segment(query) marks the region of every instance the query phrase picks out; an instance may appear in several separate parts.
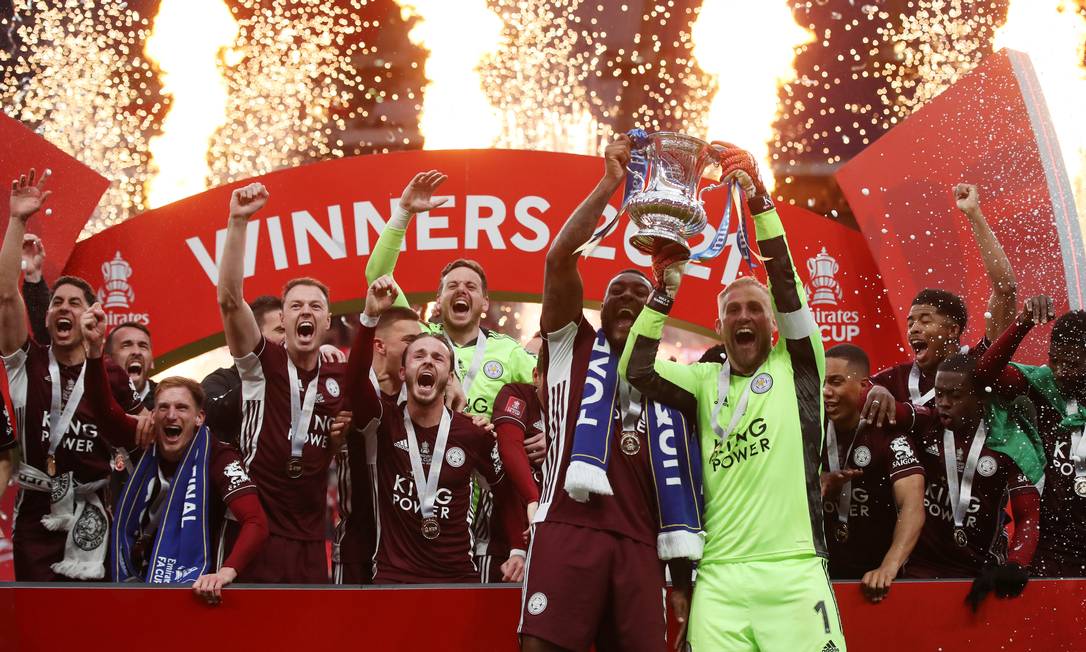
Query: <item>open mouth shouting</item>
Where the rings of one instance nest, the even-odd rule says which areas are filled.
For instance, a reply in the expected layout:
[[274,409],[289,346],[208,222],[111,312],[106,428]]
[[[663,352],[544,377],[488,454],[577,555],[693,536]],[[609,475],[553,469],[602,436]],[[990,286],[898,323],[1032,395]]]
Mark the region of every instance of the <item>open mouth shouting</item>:
[[469,315],[471,310],[471,303],[469,299],[465,297],[457,297],[452,301],[451,308],[454,315],[465,317]]
[[70,334],[73,330],[74,326],[73,320],[67,317],[60,317],[55,321],[57,333],[62,336]]
[[179,442],[183,431],[182,426],[173,424],[170,424],[163,426],[164,439],[165,443],[169,443],[171,444]]
[[298,321],[296,328],[296,332],[300,341],[308,341],[312,339],[316,330],[315,322],[311,319],[305,318]]
[[143,372],[144,366],[143,361],[139,359],[130,359],[126,367],[126,370],[130,377],[135,378],[139,378]]
[[758,339],[755,330],[751,327],[747,326],[743,326],[736,329],[734,337],[735,343],[740,346],[745,346],[754,345]]
[[434,388],[436,384],[436,375],[432,368],[426,368],[419,371],[416,376],[416,386],[420,389],[424,390],[428,392]]

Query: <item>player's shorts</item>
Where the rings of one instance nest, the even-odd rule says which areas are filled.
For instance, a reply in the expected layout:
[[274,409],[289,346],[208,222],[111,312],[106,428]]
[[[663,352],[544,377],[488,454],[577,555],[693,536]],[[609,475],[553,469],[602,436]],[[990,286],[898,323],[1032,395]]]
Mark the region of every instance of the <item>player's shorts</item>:
[[298,584],[329,584],[328,563],[325,541],[296,540],[269,534],[259,551],[237,578],[237,583]]
[[570,650],[586,650],[594,644],[600,652],[611,650],[660,652],[666,644],[663,566],[654,547],[607,532],[561,523],[547,522],[534,526],[523,589],[520,634],[535,637]]
[[487,554],[485,555],[475,555],[474,560],[480,574],[479,581],[482,583],[501,583],[503,575],[501,565],[508,559],[508,555],[501,557],[497,555]]
[[846,646],[835,598],[824,560],[817,556],[781,560],[703,564],[699,566],[692,602],[688,638],[692,652],[741,651],[773,652],[845,652]]

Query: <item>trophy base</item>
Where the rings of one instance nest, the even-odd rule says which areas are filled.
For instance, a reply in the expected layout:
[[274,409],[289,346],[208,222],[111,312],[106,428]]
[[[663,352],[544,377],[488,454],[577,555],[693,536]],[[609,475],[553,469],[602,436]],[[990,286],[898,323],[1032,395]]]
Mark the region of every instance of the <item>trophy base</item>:
[[689,251],[689,246],[687,242],[681,235],[661,229],[643,228],[629,238],[629,242],[635,249],[650,256],[654,255],[665,246],[671,244],[678,244]]

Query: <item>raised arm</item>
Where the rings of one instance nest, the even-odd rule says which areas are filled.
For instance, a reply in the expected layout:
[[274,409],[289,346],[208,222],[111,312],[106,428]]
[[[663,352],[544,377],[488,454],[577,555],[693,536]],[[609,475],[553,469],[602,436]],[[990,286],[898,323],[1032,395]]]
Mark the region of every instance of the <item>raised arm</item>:
[[625,179],[626,169],[630,159],[630,138],[625,135],[620,135],[604,149],[605,173],[591,193],[582,202],[567,221],[551,244],[546,258],[541,327],[543,333],[555,332],[570,322],[577,321],[583,308],[583,283],[577,268],[579,255],[576,250],[590,239],[609,200]]
[[265,205],[269,196],[267,189],[260,183],[253,183],[233,191],[230,204],[230,214],[219,273],[217,292],[227,345],[232,356],[236,358],[244,357],[255,350],[261,339],[259,326],[243,295],[245,245],[249,218]]
[[28,175],[20,175],[19,179],[12,181],[9,217],[3,243],[0,247],[0,355],[11,355],[26,343],[28,333],[27,326],[26,307],[19,288],[23,243],[28,221],[41,207],[52,191],[44,190],[44,185],[49,175],[48,169],[37,179],[35,170],[31,169]]
[[[435,169],[416,174],[404,189],[396,210],[382,231],[366,264],[365,273],[367,283],[372,283],[382,276],[392,276],[395,268],[408,225],[417,213],[428,211],[447,203],[447,198],[433,200],[433,193],[448,177]],[[409,303],[402,292],[397,292],[395,305],[408,307]]]
[[103,357],[106,325],[106,316],[100,304],[96,303],[83,313],[80,325],[87,350],[87,367],[85,373],[85,392],[100,430],[112,446],[132,450],[136,447],[137,419],[125,413],[111,391]]
[[1012,266],[1002,247],[987,223],[979,205],[979,194],[976,186],[968,184],[960,184],[955,187],[955,197],[958,208],[965,214],[968,219],[981,255],[984,266],[992,287],[986,320],[986,336],[991,342],[1011,325],[1015,317],[1016,305],[1016,280]]
[[44,278],[42,271],[45,255],[44,246],[39,237],[29,233],[24,236],[22,256],[23,280],[22,289],[28,317],[30,332],[36,342],[44,346],[50,344],[50,338],[46,324],[46,315],[48,308],[50,288]]
[[1025,300],[1022,310],[1017,317],[979,359],[974,375],[975,381],[980,386],[992,386],[999,395],[1005,398],[1012,398],[1027,392],[1029,388],[1028,381],[1020,370],[1008,365],[1018,347],[1034,326],[1046,323],[1055,317],[1052,299],[1043,295]]
[[380,419],[382,415],[382,402],[377,390],[369,378],[372,365],[374,336],[376,327],[381,315],[394,304],[399,292],[392,278],[386,275],[375,280],[368,289],[360,327],[352,344],[347,365],[347,376],[348,394],[355,423],[364,425],[375,419]]

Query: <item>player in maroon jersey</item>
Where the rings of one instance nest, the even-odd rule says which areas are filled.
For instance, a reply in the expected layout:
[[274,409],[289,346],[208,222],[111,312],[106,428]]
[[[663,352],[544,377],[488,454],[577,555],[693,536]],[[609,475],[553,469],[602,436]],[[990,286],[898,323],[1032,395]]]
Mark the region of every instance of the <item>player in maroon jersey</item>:
[[[478,583],[479,573],[473,562],[468,520],[472,473],[478,473],[494,491],[497,511],[512,536],[516,536],[518,523],[512,512],[516,503],[510,501],[499,463],[492,455],[493,437],[466,416],[445,408],[445,389],[452,372],[452,352],[443,338],[430,334],[419,335],[406,346],[399,375],[407,387],[406,400],[401,406],[395,399],[380,394],[370,380],[374,334],[380,315],[391,306],[398,293],[391,277],[382,276],[370,286],[361,325],[349,358],[350,398],[355,421],[365,428],[375,423],[374,501],[377,506],[378,530],[374,569],[374,583]],[[522,564],[523,560],[510,558],[510,567]]]
[[823,397],[827,420],[823,458],[823,500],[825,533],[829,548],[829,575],[835,579],[860,579],[865,596],[873,602],[879,602],[885,597],[916,543],[924,522],[924,473],[906,433],[888,431],[860,421],[860,414],[869,374],[869,361],[863,350],[851,344],[841,344],[827,351]]
[[1086,427],[1086,310],[1071,311],[1057,319],[1051,330],[1047,366],[1008,364],[1019,344],[1034,327],[1050,321],[1055,315],[1050,297],[1040,296],[1027,300],[1017,320],[993,345],[978,362],[977,381],[991,387],[1006,400],[1025,395],[1035,409],[1037,426],[1047,457],[1040,511],[1040,539],[1030,570],[1034,577],[1086,577]]
[[[993,447],[997,435],[986,417],[983,389],[975,383],[975,357],[957,353],[941,363],[936,376],[936,399],[935,420],[925,408],[917,408],[917,419],[929,417],[930,425],[921,427],[916,443],[926,478],[925,506],[926,516],[920,538],[906,567],[906,575],[914,579],[977,577],[969,599],[975,607],[993,585],[1001,596],[1019,595],[1028,580],[1025,570],[1030,564],[1037,545],[1040,497],[1038,490],[1011,456]],[[1013,538],[1007,547],[1002,516],[1009,499],[1015,525]]]
[[[45,319],[52,344],[43,347],[28,336],[26,307],[18,286],[26,222],[42,207],[50,192],[43,188],[49,172],[37,178],[33,170],[12,183],[8,224],[0,254],[0,352],[4,356],[23,460],[16,474],[21,490],[13,544],[16,579],[23,581],[43,581],[104,578],[104,559],[108,521],[104,492],[110,469],[111,445],[132,449],[136,442],[117,433],[101,432],[84,393],[85,350],[79,321],[96,300],[91,287],[82,279],[65,275],[55,281]],[[68,522],[67,515],[78,521],[74,526],[47,527],[41,520],[48,515],[50,524]],[[71,492],[74,500],[50,501],[52,491]]]
[[[521,646],[524,651],[585,650],[594,644],[598,650],[659,650],[665,639],[665,613],[660,599],[665,585],[663,564],[657,554],[658,521],[655,491],[645,433],[645,416],[629,393],[615,416],[613,446],[620,450],[620,437],[636,437],[610,460],[606,474],[614,496],[594,495],[586,502],[576,501],[563,489],[590,356],[598,334],[583,313],[583,283],[577,267],[579,246],[589,239],[611,195],[623,184],[630,155],[630,139],[623,134],[605,148],[605,175],[562,228],[547,254],[541,329],[544,335],[543,402],[550,445],[544,467],[544,482],[534,524],[522,599]],[[647,302],[653,285],[642,273],[632,270],[618,274],[605,289],[601,313],[601,326],[612,351],[622,351],[632,323]],[[671,594],[678,621],[685,622],[689,603],[690,566],[681,559],[670,568],[677,589]]]
[[[373,449],[374,427],[366,429],[366,424],[355,424],[360,429],[356,436],[349,437],[336,458],[339,495],[340,520],[337,525],[333,550],[333,581],[338,584],[369,584],[372,580],[372,563],[375,544],[375,523],[371,485],[371,468],[366,453],[367,448]],[[410,307],[393,306],[382,314],[376,326],[373,344],[373,379],[383,397],[398,402],[406,397],[401,392],[403,385],[399,372],[402,365],[402,355],[409,341],[421,332],[419,317]]]
[[[244,470],[238,449],[209,436],[207,462],[195,461],[196,468],[183,469],[189,473],[203,473],[215,490],[204,511],[169,513],[169,497],[180,488],[170,486],[176,483],[194,440],[204,424],[204,391],[195,380],[171,376],[155,386],[154,411],[138,420],[127,414],[111,394],[102,356],[102,334],[93,330],[94,321],[104,325],[105,313],[97,305],[88,312],[95,320],[84,318],[84,339],[88,344],[86,391],[98,421],[112,432],[123,432],[134,438],[138,429],[151,434],[153,446],[133,456],[138,467],[142,456],[151,455],[156,467],[153,471],[128,475],[126,482],[114,497],[114,511],[120,520],[115,531],[122,531],[123,547],[116,540],[112,542],[113,555],[111,569],[114,582],[148,581],[148,569],[167,518],[184,523],[187,516],[200,514],[209,550],[180,552],[184,557],[201,559],[207,572],[196,577],[198,566],[191,567],[189,578],[179,581],[192,582],[194,593],[211,604],[222,602],[222,588],[230,584],[258,552],[267,536],[267,522],[254,485]],[[229,553],[224,549],[221,535],[228,512],[240,526],[240,534]],[[147,496],[139,513],[130,508],[142,496]],[[177,578],[160,579],[154,583],[175,583]]]
[[[967,323],[966,307],[961,297],[940,289],[924,289],[914,298],[907,321],[907,339],[913,354],[913,360],[890,367],[871,377],[875,387],[869,395],[863,414],[865,419],[880,426],[893,418],[895,401],[907,401],[917,405],[933,406],[935,373],[940,362],[951,355],[962,351],[961,343]],[[981,212],[977,186],[960,183],[954,190],[957,205],[970,222],[992,289],[985,317],[985,334],[970,350],[977,356],[1013,321],[1016,310],[1016,280],[1010,262]]]
[[262,335],[258,324],[243,296],[243,266],[248,219],[265,204],[270,194],[262,184],[254,183],[232,192],[228,225],[219,272],[218,295],[227,344],[242,378],[243,419],[239,442],[246,470],[256,483],[268,518],[270,534],[262,550],[238,581],[274,583],[327,583],[328,565],[325,546],[327,474],[335,450],[330,444],[330,427],[338,413],[345,407],[343,363],[322,362],[319,347],[331,324],[328,289],[315,279],[299,278],[288,282],[283,293],[283,325],[286,332],[283,346],[271,344]]
[[[527,529],[538,508],[542,478],[541,470],[533,466],[526,449],[527,442],[538,438],[544,431],[541,402],[537,384],[509,383],[500,390],[495,400],[493,418],[497,438],[499,454],[506,472],[527,515],[524,525]],[[499,532],[492,538],[490,551],[493,555],[489,569],[484,569],[484,581],[522,581],[522,576],[506,576],[500,572],[499,561],[511,552],[519,552],[515,546],[520,544],[520,539],[512,544]],[[539,375],[537,370],[533,375],[535,382],[539,383]]]

